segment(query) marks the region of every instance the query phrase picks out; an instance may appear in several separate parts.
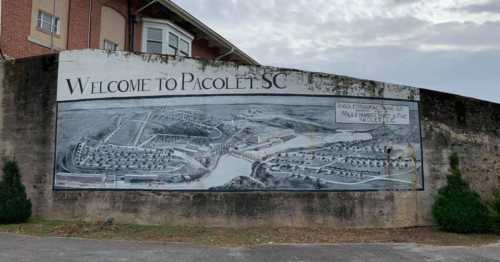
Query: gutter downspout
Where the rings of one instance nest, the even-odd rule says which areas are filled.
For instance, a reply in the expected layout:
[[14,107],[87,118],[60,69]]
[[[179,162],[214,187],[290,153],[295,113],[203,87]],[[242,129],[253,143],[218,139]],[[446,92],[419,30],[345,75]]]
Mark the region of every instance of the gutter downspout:
[[93,8],[93,0],[89,0],[89,11],[88,22],[89,26],[88,35],[88,47],[90,50],[91,46],[91,40],[92,24],[92,20],[91,20]]
[[0,38],[2,35],[2,26],[3,28],[2,24],[3,20],[2,9],[2,0],[0,0]]
[[[136,16],[141,12],[153,4],[158,2],[158,0],[152,0],[152,1],[139,8],[134,12],[132,13],[130,6],[129,4],[129,9],[129,23],[131,28],[130,32],[131,38],[129,43],[131,51],[133,52],[135,48],[135,30]],[[130,4],[130,0],[129,1]]]
[[227,52],[215,58],[214,60],[218,61],[219,60],[224,57],[231,55],[233,52],[234,54],[235,49],[234,47],[230,47],[232,48]]
[[[131,9],[129,9],[129,22],[131,29],[130,33],[131,37],[129,44],[131,48],[130,52],[131,51],[133,52],[135,48],[135,30],[136,16],[141,12],[153,4],[158,2],[158,0],[152,0],[152,1],[139,8],[134,12],[132,13]],[[129,0],[129,4],[130,2],[130,0]]]
[[56,1],[54,0],[52,8],[52,16],[53,14],[51,21],[50,38],[50,50],[53,51],[54,51],[54,33],[55,33],[53,29],[54,29],[55,20],[56,12]]
[[129,39],[128,48],[130,52],[133,52],[134,50],[134,17],[132,17],[132,11],[131,4],[131,0],[128,0],[127,2],[128,28],[128,35]]
[[2,61],[6,60],[6,56],[5,58],[3,51],[2,50],[3,37],[2,39],[2,31],[3,23],[2,25],[3,20],[2,9],[2,0],[0,0],[0,61]]

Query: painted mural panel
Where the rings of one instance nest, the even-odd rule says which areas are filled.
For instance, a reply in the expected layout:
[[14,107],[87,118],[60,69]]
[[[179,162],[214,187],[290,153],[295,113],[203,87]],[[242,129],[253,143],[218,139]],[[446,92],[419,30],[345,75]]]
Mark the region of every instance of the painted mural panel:
[[209,62],[192,59],[91,50],[61,52],[59,56],[59,70],[57,92],[58,107],[54,183],[54,189],[145,190],[211,190],[224,191],[267,190],[313,191],[354,190],[423,190],[423,181],[418,89],[340,76],[269,67],[237,65],[229,63]]
[[55,189],[137,189],[160,190],[218,190],[229,191],[252,190],[409,190],[422,188],[422,165],[418,102],[359,98],[312,96],[286,96],[239,95],[235,96],[168,97],[64,102],[59,104],[58,113]]

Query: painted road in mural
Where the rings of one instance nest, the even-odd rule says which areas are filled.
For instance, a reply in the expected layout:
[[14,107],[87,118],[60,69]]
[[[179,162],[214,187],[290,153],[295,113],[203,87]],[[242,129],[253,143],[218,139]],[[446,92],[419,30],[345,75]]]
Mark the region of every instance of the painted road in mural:
[[225,191],[254,190],[403,190],[420,189],[422,185],[421,141],[418,106],[417,102],[336,97],[277,96],[241,96],[171,97],[65,102],[58,105],[58,114],[55,189],[139,189],[162,190],[221,190]]

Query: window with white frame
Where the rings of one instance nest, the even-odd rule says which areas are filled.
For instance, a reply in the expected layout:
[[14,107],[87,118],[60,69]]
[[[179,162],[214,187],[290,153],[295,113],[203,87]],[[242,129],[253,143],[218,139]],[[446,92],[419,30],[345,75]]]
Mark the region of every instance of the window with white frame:
[[164,20],[145,19],[143,31],[143,51],[151,53],[156,53],[173,55],[184,56],[191,56],[191,48],[194,37],[180,28],[169,22]]
[[118,44],[112,41],[105,39],[104,42],[104,50],[115,51],[119,50],[118,49]]
[[40,31],[51,34],[51,33],[58,34],[60,33],[60,18],[49,13],[41,10],[39,10],[38,15],[37,26]]
[[146,41],[146,52],[155,53],[163,53],[163,30],[160,28],[155,28],[150,27],[146,28],[147,32]]

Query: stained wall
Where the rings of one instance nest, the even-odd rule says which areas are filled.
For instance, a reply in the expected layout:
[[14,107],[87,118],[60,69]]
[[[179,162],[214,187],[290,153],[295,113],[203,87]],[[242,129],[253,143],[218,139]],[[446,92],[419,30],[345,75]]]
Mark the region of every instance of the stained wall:
[[[3,158],[15,158],[19,165],[36,216],[52,219],[97,221],[111,215],[118,223],[170,224],[243,227],[266,225],[285,226],[371,227],[398,227],[432,225],[431,206],[438,189],[444,185],[448,171],[448,157],[453,152],[458,152],[462,158],[461,168],[465,178],[484,198],[489,198],[495,188],[500,188],[500,160],[500,105],[474,99],[422,89],[416,94],[406,92],[404,87],[334,75],[322,75],[322,77],[340,79],[338,88],[360,88],[376,97],[393,92],[402,92],[410,97],[418,94],[421,102],[421,114],[424,155],[424,191],[320,192],[166,192],[144,191],[54,191],[52,186],[54,158],[56,115],[56,93],[58,62],[57,54],[5,62],[0,67],[0,153]],[[216,65],[206,61],[197,61],[207,68]],[[217,61],[216,66],[236,66]],[[315,77],[314,73],[303,72],[305,77]]]

